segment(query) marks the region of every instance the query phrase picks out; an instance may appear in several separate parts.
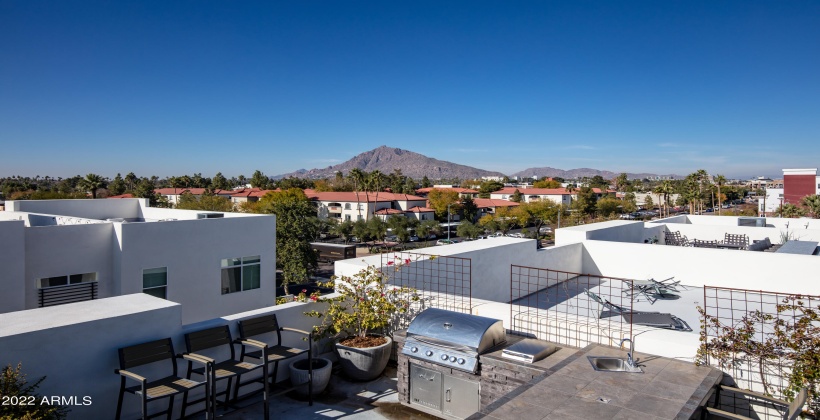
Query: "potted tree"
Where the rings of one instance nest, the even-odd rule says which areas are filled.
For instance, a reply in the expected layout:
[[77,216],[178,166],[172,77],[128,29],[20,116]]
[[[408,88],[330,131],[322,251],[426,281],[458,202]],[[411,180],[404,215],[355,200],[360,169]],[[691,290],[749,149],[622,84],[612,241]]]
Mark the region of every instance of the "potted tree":
[[384,370],[388,362],[392,348],[391,323],[395,316],[406,313],[410,308],[411,303],[420,300],[414,289],[390,286],[388,275],[392,270],[399,270],[402,265],[410,264],[411,260],[394,257],[383,270],[373,266],[369,266],[352,276],[340,276],[335,284],[338,296],[327,299],[329,305],[324,312],[310,311],[304,314],[322,319],[322,323],[314,328],[314,337],[318,339],[331,337],[338,340],[335,345],[343,372],[352,379],[366,381],[378,377]]

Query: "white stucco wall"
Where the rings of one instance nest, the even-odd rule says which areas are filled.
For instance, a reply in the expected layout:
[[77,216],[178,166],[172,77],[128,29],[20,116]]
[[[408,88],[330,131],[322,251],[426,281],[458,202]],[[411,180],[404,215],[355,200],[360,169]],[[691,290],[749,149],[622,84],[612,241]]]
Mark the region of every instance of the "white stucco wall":
[[635,243],[644,243],[645,240],[655,238],[662,239],[661,232],[662,228],[655,225],[646,225],[642,222],[638,221],[628,221],[614,220],[610,221],[563,228],[556,230],[555,242],[557,246],[581,242],[588,240],[596,240],[620,242]]
[[24,222],[19,220],[0,221],[0,287],[3,291],[0,295],[0,313],[16,311],[25,309],[26,282],[25,277],[25,247]]
[[112,222],[86,225],[70,225],[31,227],[25,228],[25,305],[27,309],[38,308],[38,296],[37,279],[56,276],[89,273],[97,273],[98,297],[109,297],[113,295],[112,284],[113,273],[111,264],[113,228]]
[[140,202],[147,199],[72,199],[68,200],[37,200],[7,201],[6,206],[7,211],[17,211],[58,215],[87,218],[104,220],[108,218],[133,218],[140,217]]
[[633,279],[662,279],[673,277],[686,285],[701,287],[705,285],[767,291],[772,292],[820,295],[820,284],[813,273],[820,271],[820,257],[812,256],[759,252],[643,244],[637,244],[597,241],[586,241],[584,245],[583,272],[592,274]]
[[[471,298],[497,302],[508,302],[510,297],[510,265],[517,265],[573,272],[578,272],[582,269],[581,244],[575,244],[563,247],[536,249],[535,240],[504,237],[499,237],[442,246],[437,246],[418,249],[413,251],[414,254],[447,256],[470,259],[471,277]],[[382,256],[377,255],[340,261],[335,262],[335,275],[340,276],[352,276],[368,265],[381,266]],[[409,278],[409,286],[423,289],[425,266],[435,266],[437,262],[430,262],[422,258],[412,263],[421,266],[408,271],[419,273],[419,279]]]
[[[120,294],[138,293],[142,291],[142,275],[145,268],[167,267],[168,275],[167,298],[172,301],[182,303],[182,323],[190,323],[275,304],[275,215],[254,217],[187,220],[147,223],[116,223],[118,236],[114,241],[120,247],[113,263],[118,266]],[[227,258],[261,255],[261,288],[221,295],[221,260]]]
[[[0,365],[16,365],[20,362],[30,381],[47,376],[37,392],[42,396],[78,396],[81,401],[84,396],[91,396],[91,405],[70,407],[69,419],[114,418],[120,377],[112,372],[119,366],[117,348],[163,338],[179,336],[181,308],[178,304],[139,293],[139,294],[10,313],[0,315]],[[137,418],[139,411],[138,399],[126,394],[124,418]],[[181,351],[182,347],[176,346],[175,351]]]

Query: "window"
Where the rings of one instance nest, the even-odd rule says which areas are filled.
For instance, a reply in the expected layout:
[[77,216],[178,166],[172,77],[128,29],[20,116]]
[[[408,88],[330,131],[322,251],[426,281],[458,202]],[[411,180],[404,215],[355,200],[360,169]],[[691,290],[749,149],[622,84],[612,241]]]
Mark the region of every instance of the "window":
[[351,220],[351,216],[349,215],[345,215],[345,219],[346,221],[350,221]]
[[222,294],[225,294],[260,288],[260,281],[261,277],[260,270],[260,256],[248,256],[250,257],[233,258],[223,259],[221,263],[221,282]]
[[350,210],[351,208],[351,204],[349,203],[345,203],[345,210]]
[[97,273],[85,273],[83,274],[76,274],[42,278],[38,279],[38,288],[42,289],[43,288],[88,282],[93,282],[97,281]]
[[145,293],[163,299],[167,299],[167,267],[158,267],[160,268],[143,269],[143,293]]

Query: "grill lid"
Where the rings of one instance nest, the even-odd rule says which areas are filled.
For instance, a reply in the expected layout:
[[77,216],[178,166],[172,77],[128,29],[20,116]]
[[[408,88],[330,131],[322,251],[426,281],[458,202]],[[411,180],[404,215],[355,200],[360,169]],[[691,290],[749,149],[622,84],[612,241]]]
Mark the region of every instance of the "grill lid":
[[434,308],[428,308],[416,316],[409,326],[407,332],[407,338],[412,337],[423,342],[464,351],[482,353],[488,349],[506,341],[506,335],[502,321],[495,319]]

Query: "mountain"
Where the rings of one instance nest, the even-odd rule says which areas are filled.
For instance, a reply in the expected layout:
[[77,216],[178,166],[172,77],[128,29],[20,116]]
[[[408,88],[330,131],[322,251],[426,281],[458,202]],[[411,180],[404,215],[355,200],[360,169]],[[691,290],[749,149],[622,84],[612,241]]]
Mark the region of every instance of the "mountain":
[[[541,167],[539,168],[529,168],[511,175],[511,177],[527,178],[535,176],[539,178],[550,177],[560,177],[566,179],[570,179],[586,177],[592,177],[599,175],[605,179],[612,179],[618,176],[620,173],[605,170],[601,170],[589,168],[580,168],[568,170],[564,170],[550,167]],[[657,174],[645,173],[627,173],[628,179],[637,179],[652,178],[658,176]],[[671,177],[671,179],[681,179],[679,175],[670,174],[661,176],[666,177]]]
[[396,169],[400,169],[403,175],[416,179],[426,176],[432,180],[446,178],[472,179],[484,176],[505,176],[501,173],[489,171],[432,158],[411,151],[385,146],[381,146],[373,150],[362,153],[343,163],[321,169],[314,169],[308,170],[302,169],[275,177],[276,178],[295,177],[316,179],[331,178],[335,176],[336,172],[341,172],[346,175],[355,167],[367,172],[378,170],[385,174],[390,174]]

